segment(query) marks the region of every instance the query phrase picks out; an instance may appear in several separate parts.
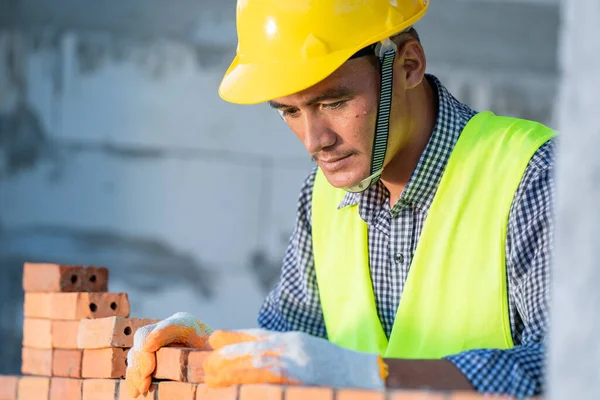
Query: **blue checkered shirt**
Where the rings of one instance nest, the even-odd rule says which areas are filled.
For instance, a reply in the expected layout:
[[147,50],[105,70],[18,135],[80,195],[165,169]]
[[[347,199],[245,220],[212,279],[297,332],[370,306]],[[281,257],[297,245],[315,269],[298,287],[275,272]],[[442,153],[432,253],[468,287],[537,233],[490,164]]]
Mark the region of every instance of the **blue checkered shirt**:
[[[514,197],[509,216],[506,249],[509,313],[514,347],[508,350],[490,349],[471,350],[446,357],[460,369],[477,391],[489,393],[505,393],[519,398],[543,393],[544,355],[548,320],[549,274],[553,241],[553,212],[555,197],[553,175],[555,138],[539,148],[530,161]],[[437,90],[439,102],[438,119],[429,142],[398,201],[390,210],[387,191],[381,182],[360,193],[347,193],[340,206],[358,204],[361,217],[367,222],[371,273],[378,314],[383,327],[389,338],[408,273],[426,217],[450,154],[463,128],[476,112],[453,97],[435,76],[427,75],[428,79]],[[258,323],[263,328],[276,331],[302,331],[315,336],[326,338],[327,334],[320,304],[311,243],[311,198],[316,169],[307,177],[299,197],[296,224],[285,255],[280,280],[267,297],[259,312]]]

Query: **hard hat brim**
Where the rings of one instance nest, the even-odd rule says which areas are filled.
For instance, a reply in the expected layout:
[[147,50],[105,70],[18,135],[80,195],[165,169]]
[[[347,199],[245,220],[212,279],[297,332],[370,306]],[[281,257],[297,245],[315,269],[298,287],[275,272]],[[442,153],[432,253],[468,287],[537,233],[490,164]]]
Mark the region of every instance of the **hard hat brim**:
[[240,104],[257,104],[296,93],[306,89],[323,80],[341,66],[355,53],[354,49],[335,52],[322,57],[299,61],[297,60],[255,64],[243,64],[237,55],[234,59],[226,73],[219,87],[219,95],[228,102]]

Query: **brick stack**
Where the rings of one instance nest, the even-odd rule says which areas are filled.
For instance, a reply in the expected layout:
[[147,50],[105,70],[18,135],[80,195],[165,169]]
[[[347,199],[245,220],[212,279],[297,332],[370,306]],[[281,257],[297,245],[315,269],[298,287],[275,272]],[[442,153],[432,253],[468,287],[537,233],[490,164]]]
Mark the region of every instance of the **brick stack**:
[[[61,400],[82,399],[82,393],[87,391],[97,393],[96,386],[107,387],[112,385],[114,394],[118,389],[119,380],[125,377],[127,352],[132,345],[134,332],[141,326],[157,322],[157,320],[129,318],[130,306],[127,293],[112,293],[108,291],[108,270],[103,267],[71,266],[52,264],[25,263],[23,272],[24,308],[21,377],[17,378],[16,390],[11,396],[0,391],[0,399],[38,400],[42,399]],[[112,399],[116,396],[94,397],[89,395],[85,398]],[[14,379],[3,386],[14,387]]]
[[[132,347],[134,334],[142,326],[154,323],[158,320],[130,318],[129,298],[126,293],[108,293],[108,269],[101,267],[69,266],[53,264],[24,263],[23,286],[25,293],[21,376],[0,376],[0,400],[131,400],[124,382],[127,352]],[[203,384],[203,362],[211,352],[179,347],[164,347],[157,352],[157,365],[149,392],[136,399],[169,400],[301,400],[307,399],[324,400],[441,400],[448,399],[459,400],[478,399],[484,397],[471,393],[391,390],[384,392],[308,387],[289,387],[274,385],[243,385],[238,387],[210,388]]]

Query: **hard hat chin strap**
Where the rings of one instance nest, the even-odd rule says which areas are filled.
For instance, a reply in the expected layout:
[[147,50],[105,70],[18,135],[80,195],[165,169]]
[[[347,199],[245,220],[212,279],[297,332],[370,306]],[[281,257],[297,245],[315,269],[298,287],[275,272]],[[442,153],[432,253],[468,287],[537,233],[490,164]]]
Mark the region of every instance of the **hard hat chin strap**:
[[370,175],[356,184],[342,188],[349,192],[362,192],[379,180],[383,171],[389,135],[389,121],[391,112],[393,81],[393,65],[397,49],[396,45],[391,39],[386,39],[379,45],[378,54],[380,62],[380,76],[381,80],[379,101],[371,163]]

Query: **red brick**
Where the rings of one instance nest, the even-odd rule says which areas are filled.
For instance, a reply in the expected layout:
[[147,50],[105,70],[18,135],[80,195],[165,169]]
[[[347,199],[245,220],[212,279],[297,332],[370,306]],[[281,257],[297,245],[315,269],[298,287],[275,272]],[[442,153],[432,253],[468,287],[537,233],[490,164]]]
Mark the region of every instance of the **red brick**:
[[45,319],[29,318],[25,318],[23,322],[23,340],[22,342],[23,346],[32,348],[51,349],[52,347],[52,321]]
[[334,392],[331,388],[317,387],[298,387],[290,386],[286,389],[285,398],[287,400],[303,400],[307,399],[316,400],[333,400],[334,396]]
[[24,310],[25,317],[32,318],[38,318],[58,320],[77,320],[85,318],[100,318],[114,316],[129,317],[130,310],[130,306],[127,293],[94,293],[79,292],[75,293],[25,293]]
[[53,351],[49,349],[38,349],[23,347],[22,350],[22,359],[21,372],[28,375],[51,376],[52,372],[52,359]]
[[385,392],[381,391],[360,390],[346,389],[341,389],[337,391],[336,400],[385,400]]
[[196,394],[196,400],[237,400],[239,388],[237,386],[233,386],[220,388],[209,388],[206,384],[197,385]]
[[83,391],[82,400],[117,400],[119,391],[119,380],[101,379],[83,379]]
[[190,383],[178,382],[172,382],[167,381],[161,382],[158,386],[158,400],[168,400],[172,399],[183,400],[196,400],[196,385]]
[[53,355],[53,360],[52,375],[60,377],[81,378],[82,358],[82,350],[55,349]]
[[240,400],[282,400],[284,390],[282,386],[274,385],[264,385],[243,385],[239,387]]
[[85,319],[81,320],[79,327],[78,342],[78,348],[87,349],[95,349],[113,347],[118,347],[129,348],[133,346],[133,338],[136,331],[141,327],[159,322],[159,320],[116,317],[105,317],[107,318]]
[[0,400],[17,400],[17,389],[18,385],[19,377],[16,376],[0,375]]
[[51,293],[51,308],[50,319],[65,320],[78,320],[86,318],[102,318],[112,316],[117,316],[128,317],[130,312],[130,306],[127,293],[89,293],[79,292],[77,293]]
[[[158,388],[162,382],[160,384],[154,383],[150,386],[149,391],[143,394],[142,394],[135,398],[131,397],[128,391],[126,383],[123,381],[120,387],[118,400],[158,400],[157,391],[158,393]],[[177,399],[172,399],[175,400]]]
[[52,314],[51,309],[51,293],[30,293],[26,292],[24,296],[24,316],[27,318],[35,318],[50,319]]
[[46,377],[40,377],[24,376],[19,379],[18,388],[18,400],[44,400],[49,398],[50,382],[50,378]]
[[74,266],[43,263],[25,263],[23,273],[23,289],[27,292],[106,292],[108,281],[108,270],[103,267],[94,267]]
[[50,384],[50,393],[49,400],[82,400],[82,391],[83,381],[80,379],[58,378],[52,378]]
[[162,379],[174,381],[196,383],[204,383],[204,375],[203,362],[211,352],[192,348],[168,347],[163,347],[157,351],[156,356],[157,365],[153,375],[157,379]]
[[388,396],[389,400],[444,400],[447,398],[445,393],[431,391],[421,390],[399,390],[391,392]]
[[94,378],[113,379],[124,378],[126,371],[126,358],[128,349],[116,348],[109,348],[105,349],[89,349],[83,350],[82,373],[82,378]]
[[77,349],[78,332],[79,330],[80,320],[53,320],[51,329],[52,333],[52,347],[60,349]]
[[156,368],[153,375],[156,379],[162,379],[183,382],[186,380],[187,374],[186,374],[188,355],[190,351],[190,348],[168,347],[162,347],[156,353]]
[[205,374],[203,364],[206,359],[211,353],[211,351],[205,351],[196,349],[192,349],[188,354],[187,367],[187,382],[194,383],[203,383]]

